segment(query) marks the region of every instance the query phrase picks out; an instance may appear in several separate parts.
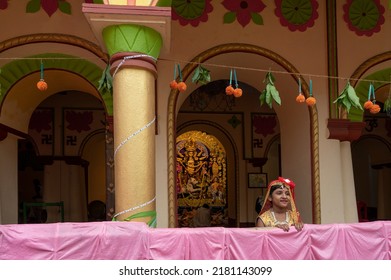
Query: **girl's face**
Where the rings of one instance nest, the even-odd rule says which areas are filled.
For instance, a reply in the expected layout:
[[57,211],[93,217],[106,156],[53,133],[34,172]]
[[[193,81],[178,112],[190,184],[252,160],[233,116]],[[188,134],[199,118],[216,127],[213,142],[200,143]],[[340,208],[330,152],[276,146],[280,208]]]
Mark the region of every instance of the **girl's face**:
[[291,200],[290,193],[287,187],[283,186],[279,188],[278,188],[274,191],[269,199],[272,203],[273,207],[282,208],[287,208]]

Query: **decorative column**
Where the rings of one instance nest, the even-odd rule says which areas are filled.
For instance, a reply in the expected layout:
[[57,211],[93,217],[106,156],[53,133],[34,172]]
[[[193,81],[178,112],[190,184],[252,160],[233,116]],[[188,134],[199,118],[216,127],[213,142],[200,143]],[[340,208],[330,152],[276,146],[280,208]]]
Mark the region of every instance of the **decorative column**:
[[113,78],[114,168],[115,187],[109,191],[115,192],[115,211],[113,217],[117,220],[130,220],[147,222],[151,226],[156,226],[155,187],[155,123],[156,119],[155,108],[155,81],[157,77],[156,61],[162,50],[169,51],[170,39],[171,7],[156,7],[156,1],[140,1],[140,7],[136,1],[128,1],[128,6],[120,5],[114,0],[115,5],[83,4],[83,11],[93,30],[102,48],[107,50],[110,57],[111,74]]
[[343,190],[342,190],[344,206],[344,219],[346,223],[353,223],[358,222],[357,207],[357,203],[355,189],[353,169],[352,163],[351,150],[350,142],[345,141],[340,143],[341,147],[341,158],[342,176]]
[[109,26],[104,29],[102,34],[110,56],[111,73],[113,78],[114,153],[115,179],[115,205],[116,213],[114,217],[120,220],[124,220],[137,213],[146,222],[153,222],[156,216],[155,209],[155,130],[154,123],[156,119],[155,112],[155,80],[157,75],[156,62],[162,43],[162,39],[159,33],[148,27],[130,24]]

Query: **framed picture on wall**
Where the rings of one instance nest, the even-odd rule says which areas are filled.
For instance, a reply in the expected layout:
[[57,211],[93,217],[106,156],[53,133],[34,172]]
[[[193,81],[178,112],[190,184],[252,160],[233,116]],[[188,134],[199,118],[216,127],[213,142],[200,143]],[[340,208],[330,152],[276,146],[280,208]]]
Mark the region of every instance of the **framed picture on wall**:
[[248,187],[251,188],[266,188],[268,183],[267,176],[267,174],[265,173],[249,173],[248,176]]

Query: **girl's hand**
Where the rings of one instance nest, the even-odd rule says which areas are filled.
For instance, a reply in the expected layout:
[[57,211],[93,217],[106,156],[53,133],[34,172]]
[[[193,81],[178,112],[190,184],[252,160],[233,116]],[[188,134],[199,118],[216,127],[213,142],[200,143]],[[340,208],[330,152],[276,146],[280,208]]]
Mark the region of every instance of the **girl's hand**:
[[291,227],[287,224],[280,224],[276,225],[276,227],[281,229],[285,231],[286,232],[288,232],[290,228]]
[[301,231],[303,229],[304,225],[302,222],[299,222],[295,224],[294,225],[297,231]]

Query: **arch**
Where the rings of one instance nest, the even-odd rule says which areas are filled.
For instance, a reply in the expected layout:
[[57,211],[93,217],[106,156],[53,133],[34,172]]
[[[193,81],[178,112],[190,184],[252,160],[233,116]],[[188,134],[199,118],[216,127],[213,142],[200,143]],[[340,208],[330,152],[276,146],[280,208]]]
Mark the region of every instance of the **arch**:
[[54,43],[65,44],[75,46],[87,50],[106,63],[108,62],[108,55],[102,51],[99,46],[91,42],[79,37],[72,35],[67,34],[47,33],[39,33],[35,34],[24,35],[8,39],[0,43],[0,53],[16,47],[30,44],[45,43]]
[[78,153],[78,156],[81,156],[83,153],[83,151],[86,146],[90,140],[94,137],[99,134],[105,134],[105,129],[99,129],[92,132],[84,138],[81,144],[80,145]]
[[[374,210],[388,204],[389,196],[385,195],[380,195],[389,185],[380,181],[381,173],[390,175],[390,169],[391,165],[389,156],[391,151],[391,143],[385,138],[378,135],[367,134],[362,136],[357,140],[352,143],[351,147],[354,173],[356,196],[357,201],[364,201],[370,209]],[[376,215],[377,210],[370,214],[368,218],[371,221],[379,219]]]
[[386,146],[390,153],[391,151],[391,143],[386,140],[382,137],[377,135],[363,135],[358,139],[352,142],[351,147],[354,148],[355,148],[356,145],[361,142],[369,139],[373,139],[377,141],[378,141]]
[[[0,82],[3,92],[7,93],[16,82],[23,77],[33,72],[38,72],[40,69],[40,62],[39,58],[48,58],[45,62],[45,68],[60,69],[66,70],[77,74],[84,78],[97,88],[99,80],[102,74],[102,69],[93,63],[73,56],[62,54],[43,54],[27,57],[24,59],[13,61],[2,67],[2,72],[0,76]],[[47,34],[39,34],[22,35],[0,42],[0,53],[4,52],[11,49],[25,45],[43,43],[54,43],[70,45],[81,48],[90,52],[105,63],[108,64],[108,55],[102,51],[100,47],[84,39],[77,36],[51,33]],[[101,95],[101,99],[104,101],[106,109],[109,115],[112,115],[112,96],[107,95]],[[0,94],[0,102],[1,104],[6,94]],[[50,58],[69,58],[61,60],[50,60]]]
[[[374,56],[363,62],[354,72],[351,77],[352,82],[351,83],[355,89],[360,100],[365,102],[367,100],[368,96],[369,81],[382,81],[375,84],[375,89],[379,88],[391,82],[390,79],[391,72],[391,68],[384,69],[371,74],[366,76],[362,79],[363,75],[369,70],[373,67],[385,62],[391,61],[391,51],[383,53]],[[349,113],[349,119],[353,121],[362,121],[364,113],[365,112],[353,107]],[[360,81],[360,79],[364,80],[366,81]]]
[[[215,128],[223,134],[229,142],[234,152],[234,163],[235,177],[234,175],[235,181],[234,180],[235,185],[235,196],[238,197],[239,195],[239,189],[237,188],[238,184],[238,177],[239,177],[237,165],[239,160],[238,155],[239,154],[238,149],[235,142],[233,138],[230,134],[225,128],[218,124],[214,122],[205,120],[199,120],[197,121],[190,121],[183,123],[179,128],[178,126],[178,131],[180,131],[186,127],[188,127],[194,125],[204,125]],[[237,226],[239,226],[240,222],[239,215],[240,206],[240,202],[239,199],[236,203],[235,214]]]
[[[182,75],[183,81],[186,81],[199,64],[204,62],[216,56],[228,53],[241,52],[253,54],[265,57],[277,63],[291,74],[292,77],[297,83],[299,78],[301,79],[303,93],[307,98],[309,95],[309,89],[307,84],[301,75],[295,75],[299,72],[291,63],[276,53],[264,48],[255,45],[234,43],[215,46],[201,53],[195,57],[183,68]],[[168,134],[168,179],[169,227],[175,227],[175,179],[176,173],[175,166],[176,112],[176,107],[179,91],[175,89],[170,92],[168,104],[167,128]],[[313,222],[319,224],[320,222],[320,182],[319,159],[319,138],[318,115],[316,105],[309,108],[310,118],[311,139],[312,187]]]

